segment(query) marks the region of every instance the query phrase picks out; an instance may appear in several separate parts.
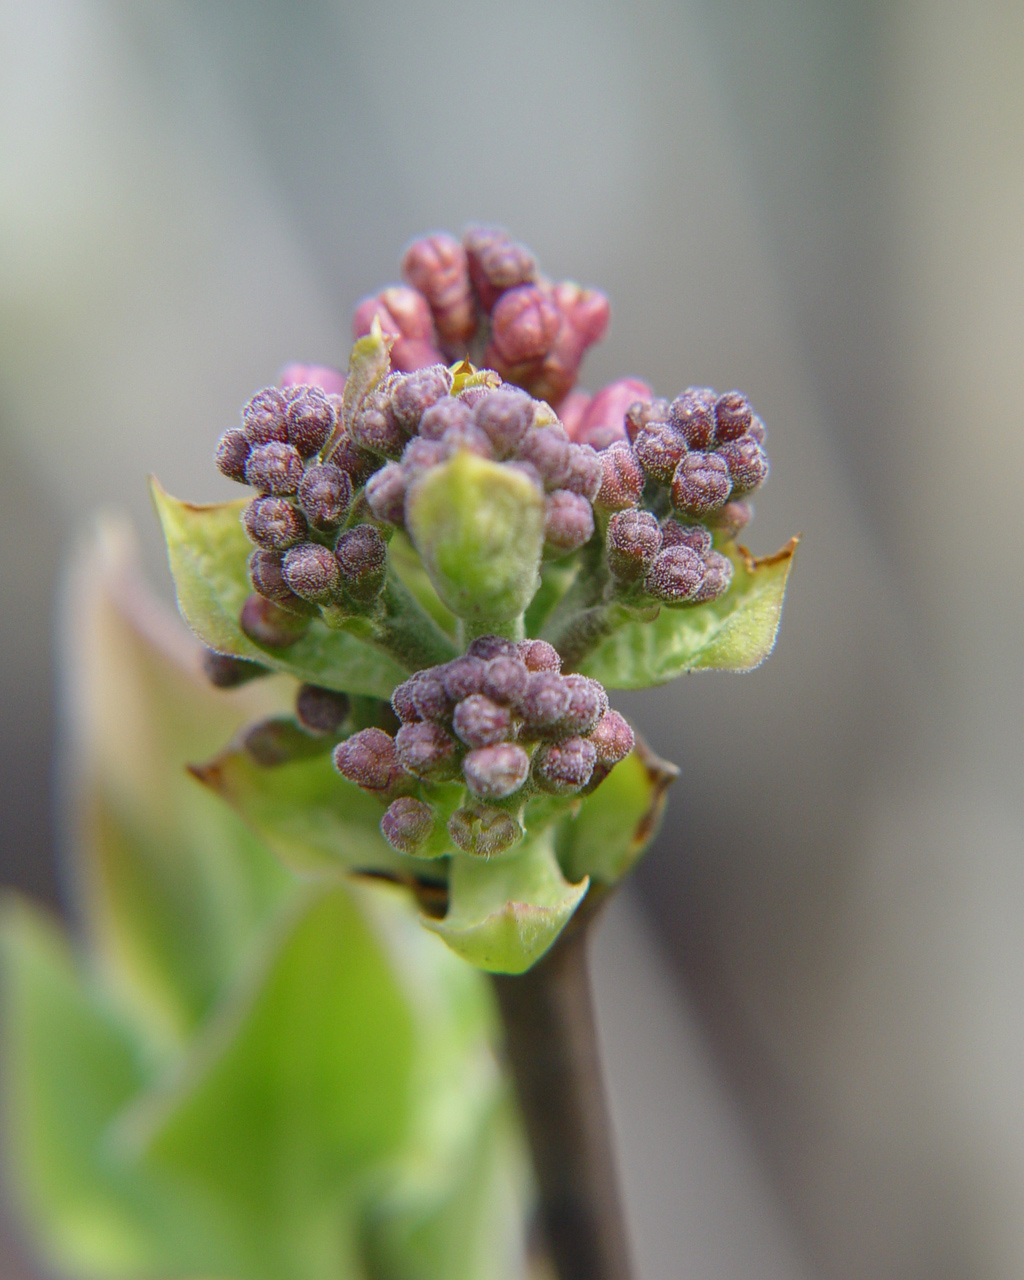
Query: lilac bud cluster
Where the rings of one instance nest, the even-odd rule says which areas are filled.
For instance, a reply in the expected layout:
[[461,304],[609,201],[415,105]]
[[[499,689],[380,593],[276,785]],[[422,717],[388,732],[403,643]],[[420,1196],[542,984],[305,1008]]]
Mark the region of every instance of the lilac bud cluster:
[[279,648],[295,642],[319,606],[340,604],[355,612],[370,605],[384,585],[387,547],[378,529],[367,523],[346,528],[357,491],[379,463],[339,427],[341,396],[311,384],[293,384],[260,390],[243,409],[241,427],[226,431],[217,445],[216,462],[223,475],[256,488],[257,494],[246,506],[241,522],[255,548],[248,569],[255,594],[247,600],[240,619],[243,631],[259,644]]
[[627,721],[610,708],[601,683],[577,674],[562,675],[558,651],[542,640],[526,640],[517,644],[493,635],[474,640],[463,657],[416,673],[394,690],[393,707],[402,725],[393,738],[379,729],[365,729],[339,744],[334,753],[335,766],[351,782],[390,801],[381,829],[395,848],[411,854],[428,839],[436,823],[430,806],[408,794],[418,784],[461,782],[469,792],[469,800],[452,815],[447,823],[449,838],[464,851],[490,855],[512,845],[523,833],[510,808],[536,790],[569,797],[600,781],[635,745]]

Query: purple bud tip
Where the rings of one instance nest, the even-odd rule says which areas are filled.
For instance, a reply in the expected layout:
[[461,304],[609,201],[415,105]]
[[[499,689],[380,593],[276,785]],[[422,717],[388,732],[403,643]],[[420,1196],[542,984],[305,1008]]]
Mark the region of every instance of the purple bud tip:
[[754,414],[747,433],[759,443],[763,446],[766,438],[766,428],[761,418]]
[[670,405],[669,420],[682,434],[689,449],[707,450],[714,440],[716,395],[713,390],[706,388],[689,388],[678,396]]
[[430,805],[412,797],[405,796],[392,801],[381,820],[381,831],[391,846],[401,853],[414,855],[428,839],[434,827],[434,816]]
[[369,793],[380,794],[389,792],[403,775],[397,756],[395,742],[387,733],[378,728],[367,728],[356,733],[337,746],[333,754],[333,761],[336,768],[345,778]]
[[449,720],[454,705],[446,690],[443,678],[443,668],[430,668],[417,673],[412,681],[405,683],[412,686],[410,691],[417,719],[430,720],[436,723],[445,723]]
[[749,401],[743,393],[738,391],[730,391],[719,397],[715,406],[715,436],[718,442],[723,443],[737,438],[747,432],[751,424],[753,414]]
[[328,461],[349,475],[354,486],[364,483],[380,464],[376,456],[358,447],[349,433],[345,431],[331,450]]
[[307,526],[302,514],[287,499],[267,496],[254,499],[244,509],[242,519],[247,536],[256,545],[269,551],[284,551],[302,541],[307,535]]
[[397,525],[404,524],[404,510],[407,485],[406,470],[403,464],[390,462],[370,477],[367,483],[365,492],[367,501],[373,514],[378,520]]
[[387,457],[397,457],[404,446],[407,436],[397,422],[390,399],[384,389],[378,389],[368,395],[353,419],[351,430],[353,443],[359,449]]
[[602,765],[611,766],[626,758],[634,748],[635,738],[633,731],[622,715],[614,710],[607,710],[589,737],[596,749],[598,759]]
[[228,478],[242,483],[246,482],[245,469],[250,450],[250,443],[243,431],[233,427],[221,435],[215,453],[215,463],[221,473]]
[[529,672],[545,672],[558,673],[561,668],[561,658],[556,649],[546,641],[533,639],[527,639],[519,643],[518,652]]
[[296,716],[301,726],[311,733],[324,736],[338,734],[350,711],[350,701],[346,694],[310,684],[303,683],[299,688],[296,699]]
[[545,519],[545,549],[556,556],[563,556],[581,548],[594,534],[594,520],[591,505],[583,496],[561,488],[551,493],[546,500]]
[[664,548],[681,545],[690,547],[703,558],[712,548],[712,536],[709,530],[702,525],[681,523],[669,517],[661,523],[662,544]]
[[286,389],[295,386],[312,386],[322,390],[325,394],[339,396],[343,393],[346,377],[342,372],[331,367],[294,362],[285,366],[278,379],[279,386]]
[[293,644],[301,637],[308,627],[309,619],[287,611],[261,595],[255,594],[248,597],[241,610],[240,625],[244,633],[255,643],[268,648],[285,648]]
[[325,445],[335,426],[335,409],[323,390],[315,385],[294,388],[294,393],[290,398],[287,416],[288,439],[303,458],[308,458],[318,453]]
[[263,445],[274,441],[282,443],[287,441],[287,426],[286,419],[288,400],[285,392],[274,386],[258,392],[245,406],[242,412],[244,433],[252,445]]
[[530,673],[519,654],[515,655],[499,655],[488,662],[483,673],[481,691],[489,698],[502,705],[517,705],[526,689]]
[[647,425],[654,422],[663,423],[669,420],[670,408],[668,400],[660,398],[649,399],[641,398],[633,403],[626,412],[624,422],[626,434],[630,442],[634,442],[640,431]]
[[341,580],[338,562],[330,549],[315,543],[304,543],[289,550],[285,557],[283,567],[284,576],[288,584],[299,597],[312,603],[321,604],[329,603],[335,596]]
[[289,586],[283,574],[283,554],[260,549],[253,553],[250,557],[248,565],[250,581],[257,592],[267,599],[286,606],[296,605],[301,606],[298,611],[302,612],[305,607]]
[[728,499],[732,488],[730,472],[725,458],[716,453],[694,452],[684,455],[677,468],[672,482],[671,495],[672,504],[676,509],[701,519],[722,507]]
[[216,688],[225,689],[235,688],[261,676],[269,674],[271,670],[260,663],[207,649],[202,652],[202,670],[208,681]]
[[467,652],[469,656],[481,658],[488,661],[499,656],[516,656],[518,651],[515,643],[497,635],[486,635],[474,639],[468,647]]
[[551,491],[561,488],[570,473],[570,443],[560,430],[552,426],[542,426],[528,430],[517,450],[518,459],[533,466],[540,476],[546,490]]
[[727,537],[734,538],[748,525],[753,516],[753,509],[749,503],[744,501],[730,501],[713,516],[712,520],[715,527],[724,531]]
[[504,292],[493,308],[491,316],[491,343],[501,363],[509,367],[543,359],[551,349],[562,325],[561,313],[547,292],[535,285],[523,285]]
[[738,498],[757,489],[768,475],[769,467],[768,458],[760,444],[751,435],[743,435],[721,446],[717,455],[726,463],[732,482],[732,493]]
[[522,443],[534,421],[535,403],[529,395],[516,389],[503,387],[499,389],[486,391],[473,410],[475,423],[487,436],[498,458],[506,458],[514,455]]
[[662,484],[670,484],[679,463],[687,450],[686,442],[681,433],[669,423],[652,423],[644,426],[635,438],[634,451],[648,477]]
[[253,447],[246,463],[245,474],[247,482],[262,492],[278,496],[290,496],[296,493],[303,475],[302,459],[294,446],[276,441]]
[[705,577],[694,598],[694,603],[706,603],[718,598],[728,590],[733,576],[733,566],[727,557],[716,551],[709,551],[705,557]]
[[310,525],[323,532],[329,532],[339,527],[343,522],[351,504],[353,493],[352,482],[348,474],[333,463],[316,464],[307,469],[298,490],[299,503]]
[[335,547],[335,555],[341,572],[344,589],[354,599],[362,603],[368,603],[376,597],[383,587],[386,575],[387,557],[387,545],[380,533],[370,525],[358,525],[341,534]]
[[608,700],[606,692],[600,682],[577,674],[570,674],[564,678],[569,690],[569,704],[560,726],[562,732],[572,735],[588,734],[594,727],[608,708]]
[[470,751],[463,760],[463,771],[468,787],[474,795],[481,799],[497,800],[510,796],[522,786],[528,776],[531,759],[521,747],[510,743],[500,743]]
[[535,732],[548,731],[558,726],[568,711],[570,694],[565,678],[551,671],[540,671],[531,674],[521,701],[521,710],[527,730]]
[[466,655],[447,664],[441,669],[444,688],[453,705],[470,696],[482,691],[487,665],[484,659],[478,656]]
[[655,517],[650,512],[627,509],[614,513],[609,521],[607,531],[607,548],[609,565],[614,575],[624,581],[634,581],[644,576],[662,546],[662,532]]
[[474,422],[451,427],[445,434],[441,443],[448,457],[459,451],[468,451],[488,459],[493,459],[495,455],[490,439]]
[[596,498],[602,484],[604,471],[600,456],[591,445],[570,445],[568,465],[563,487],[580,495],[592,503]]
[[651,388],[639,379],[625,378],[613,382],[594,395],[587,407],[575,437],[580,442],[590,444],[599,450],[605,449],[617,441],[627,442],[628,434],[625,421],[627,412],[637,400],[648,400],[652,394]]
[[393,692],[391,702],[392,707],[399,719],[404,724],[417,723],[423,718],[416,707],[413,695],[415,685],[421,674],[417,673],[397,686]]
[[645,587],[648,593],[657,599],[670,604],[688,603],[693,601],[703,581],[705,573],[704,561],[700,555],[687,546],[677,545],[662,551],[655,559],[645,579]]
[[394,415],[399,427],[410,435],[416,430],[425,411],[451,392],[453,374],[442,364],[435,364],[397,378],[391,388],[391,401]]
[[559,794],[570,794],[583,788],[590,779],[597,761],[597,750],[592,742],[583,737],[571,737],[559,742],[545,743],[538,749],[533,762],[534,775],[542,789]]
[[645,481],[644,472],[631,448],[624,444],[616,444],[600,453],[603,469],[602,484],[593,505],[614,511],[637,506],[642,495]]
[[460,739],[471,748],[487,747],[503,741],[508,736],[511,726],[511,716],[507,707],[501,706],[482,694],[471,694],[456,706],[453,719],[453,728]]
[[525,834],[518,822],[504,810],[484,805],[471,805],[458,809],[448,820],[448,831],[453,843],[463,852],[483,857],[492,857],[515,845]]
[[470,406],[460,399],[446,396],[426,409],[419,423],[419,434],[425,441],[440,441],[448,430],[455,427],[463,427],[473,422],[473,412]]
[[421,778],[438,780],[450,775],[455,752],[455,744],[445,730],[435,723],[423,721],[412,724],[403,724],[396,734],[395,741],[399,761],[407,771]]

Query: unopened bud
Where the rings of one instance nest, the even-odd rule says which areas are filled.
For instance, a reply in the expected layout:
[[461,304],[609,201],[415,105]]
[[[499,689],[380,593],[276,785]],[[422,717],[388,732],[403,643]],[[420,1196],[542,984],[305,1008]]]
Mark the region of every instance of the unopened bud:
[[525,750],[517,745],[505,742],[470,751],[463,760],[463,772],[470,791],[480,799],[491,800],[503,799],[511,795],[523,785],[529,773],[530,759]]
[[602,765],[611,766],[626,758],[634,748],[635,736],[628,723],[620,713],[611,709],[606,711],[590,735],[590,740],[596,748],[598,760]]
[[588,443],[600,451],[619,441],[627,442],[628,438],[625,422],[627,412],[637,400],[649,400],[652,394],[651,388],[643,381],[632,378],[624,378],[609,384],[594,395],[588,406],[575,438],[582,443]]
[[610,320],[610,304],[606,295],[598,289],[582,287],[572,281],[562,281],[553,286],[553,295],[556,303],[579,344],[582,351],[605,337]]
[[439,668],[431,668],[417,673],[407,684],[411,686],[410,693],[418,718],[443,723],[449,719],[454,705],[446,690],[443,678],[443,671]]
[[718,598],[727,591],[733,577],[733,566],[727,557],[716,551],[709,551],[705,557],[705,572],[704,579],[694,597],[694,603],[706,603]]
[[449,663],[442,670],[442,678],[445,690],[453,705],[470,696],[481,692],[487,667],[485,660],[478,656],[468,654]]
[[519,643],[518,652],[528,672],[551,672],[558,673],[561,668],[561,658],[556,649],[546,641],[534,639],[527,639]]
[[461,244],[448,234],[440,233],[414,241],[406,251],[402,261],[402,271],[408,283],[425,297],[430,306],[438,333],[445,343],[454,346],[467,344],[474,336],[477,326],[476,306],[469,277],[467,256]]
[[319,452],[325,445],[335,426],[335,410],[324,391],[316,386],[308,385],[297,389],[297,393],[290,398],[287,414],[287,425],[288,441],[293,444],[303,458],[308,458]]
[[262,492],[276,496],[290,496],[296,493],[303,475],[303,464],[299,453],[292,445],[276,441],[253,447],[246,463],[245,474],[247,482]]
[[335,546],[335,554],[341,573],[343,586],[347,594],[359,603],[369,603],[379,594],[385,582],[387,563],[387,544],[378,531],[369,525],[358,525],[341,534]]
[[704,450],[710,447],[714,439],[716,398],[713,390],[706,388],[688,388],[670,404],[669,421],[682,433],[688,448],[696,450]]
[[262,768],[275,768],[317,754],[320,749],[319,744],[288,717],[272,717],[247,727],[241,735],[241,745],[248,755]]
[[666,486],[671,483],[677,467],[687,450],[686,443],[681,433],[669,423],[650,423],[638,433],[633,446],[635,453],[648,477]]
[[732,391],[719,396],[715,406],[715,438],[720,444],[735,439],[748,432],[752,419],[752,410],[747,397],[740,391]]
[[323,533],[339,528],[344,521],[352,501],[353,487],[349,475],[333,463],[323,463],[307,468],[298,491],[299,503],[310,525]]
[[415,673],[412,677],[396,686],[392,694],[391,703],[393,710],[402,723],[417,723],[423,718],[417,709],[413,697],[413,690],[420,673]]
[[453,843],[463,852],[483,857],[492,857],[512,847],[522,839],[525,833],[519,823],[505,810],[481,804],[463,806],[453,813],[448,822],[448,831]]
[[245,469],[250,450],[250,443],[243,430],[232,428],[222,434],[218,442],[215,454],[215,463],[222,474],[229,478],[242,483],[246,482]]
[[756,490],[768,475],[769,465],[767,456],[762,448],[751,435],[743,435],[721,446],[717,454],[727,465],[732,481],[732,494],[739,497]]
[[668,401],[660,397],[649,400],[643,399],[635,401],[626,411],[624,425],[628,439],[633,443],[641,430],[650,423],[663,423],[668,421],[670,408]]
[[261,646],[271,648],[285,648],[299,640],[309,626],[309,619],[287,611],[262,595],[254,594],[246,599],[240,614],[240,627],[247,637]]
[[520,285],[532,282],[536,274],[536,262],[529,250],[511,238],[504,228],[492,226],[471,226],[463,235],[463,245],[467,253],[470,277],[484,310],[489,312],[502,292]]
[[662,551],[655,559],[645,579],[645,588],[650,595],[669,604],[689,603],[693,601],[703,581],[705,574],[704,561],[700,555],[687,546],[678,545]]
[[590,779],[597,761],[597,750],[589,740],[579,737],[571,737],[562,741],[543,744],[538,750],[533,761],[533,773],[542,789],[558,794],[571,794],[583,788]]
[[381,820],[381,831],[391,846],[401,853],[413,855],[426,843],[434,827],[434,813],[429,805],[413,797],[405,796],[392,801]]
[[569,693],[568,707],[560,725],[560,732],[571,735],[582,735],[590,732],[608,708],[608,700],[606,692],[600,682],[577,674],[571,674],[564,677]]
[[285,578],[291,588],[299,597],[312,603],[321,604],[329,603],[337,593],[340,577],[338,562],[330,549],[316,543],[303,543],[289,550],[284,559],[283,570]]
[[628,583],[643,578],[662,546],[662,532],[655,517],[650,512],[627,509],[615,513],[609,520],[607,531],[607,546],[609,566],[616,577]]
[[426,299],[416,290],[401,286],[394,286],[363,300],[357,307],[353,317],[353,336],[358,339],[370,333],[374,318],[379,319],[383,334],[394,339],[391,349],[391,367],[397,371],[408,372],[433,364],[443,358],[437,344],[432,315]]
[[534,400],[525,393],[514,389],[504,388],[486,391],[474,408],[474,422],[488,436],[497,457],[503,458],[515,455],[533,422],[535,410]]
[[460,450],[466,450],[484,458],[493,459],[495,452],[488,437],[473,421],[465,424],[451,427],[444,435],[442,443],[448,456]]
[[632,449],[624,444],[616,444],[600,453],[603,470],[602,484],[594,501],[594,506],[613,511],[637,506],[642,495],[645,481],[644,473]]
[[324,736],[337,734],[341,729],[351,709],[349,698],[346,694],[304,682],[299,688],[296,698],[296,716],[301,726],[311,733]]
[[352,441],[357,448],[375,454],[392,458],[399,456],[405,444],[408,434],[398,424],[389,395],[383,388],[370,392],[353,419],[351,429]]
[[337,746],[333,754],[334,767],[347,779],[371,794],[385,794],[393,789],[402,777],[403,771],[399,763],[394,739],[380,728],[367,728],[356,733]]
[[412,724],[403,724],[395,736],[395,744],[399,760],[404,769],[418,777],[431,780],[439,780],[451,776],[455,754],[455,744],[445,730],[433,722],[424,721]]
[[594,533],[594,520],[591,504],[583,496],[560,488],[547,497],[545,511],[545,551],[557,557],[567,555],[583,546]]
[[495,304],[491,317],[491,346],[494,359],[486,362],[500,370],[542,360],[552,348],[562,323],[562,317],[556,305],[545,291],[534,285],[523,285],[506,291]]
[[270,674],[270,669],[258,662],[225,654],[206,648],[202,654],[202,670],[208,681],[216,688],[225,689],[235,688],[256,678]]
[[295,386],[310,386],[318,388],[329,396],[342,394],[346,379],[344,373],[331,367],[316,365],[311,365],[295,362],[285,366],[278,379],[278,385],[282,388],[289,388]]
[[419,423],[419,436],[425,441],[440,441],[449,429],[455,427],[463,427],[473,422],[473,410],[462,399],[445,396],[426,409]]
[[349,475],[354,486],[364,483],[380,464],[379,458],[357,446],[350,434],[346,432],[340,438],[331,451],[327,461]]
[[526,729],[533,733],[541,733],[555,729],[561,722],[569,709],[570,691],[564,677],[551,671],[540,671],[531,674],[521,699],[520,708]]
[[761,418],[757,415],[753,415],[747,434],[748,434],[763,446],[765,442],[766,434],[766,428]]
[[701,518],[722,507],[728,499],[732,488],[732,481],[726,460],[717,453],[693,452],[684,455],[677,468],[672,482],[671,497],[673,507],[694,517]]
[[473,640],[468,647],[466,655],[490,661],[495,658],[504,656],[513,657],[517,655],[518,649],[516,643],[494,634],[480,636]]
[[597,451],[590,445],[571,444],[569,448],[569,457],[563,487],[583,497],[592,504],[601,488],[604,473],[601,459]]
[[446,366],[438,362],[395,379],[390,388],[391,402],[395,418],[400,428],[408,435],[416,431],[424,412],[450,393],[452,385],[452,375]]
[[453,719],[453,728],[458,737],[470,748],[486,747],[505,740],[511,727],[511,716],[507,707],[501,706],[482,694],[471,694],[456,706]]
[[711,517],[714,527],[721,530],[730,538],[735,538],[749,523],[753,516],[753,507],[747,502],[741,500],[729,502]]
[[296,595],[286,581],[283,570],[283,553],[259,549],[250,556],[248,566],[250,580],[255,590],[262,596],[295,612],[306,612],[309,608]]
[[242,519],[247,536],[256,545],[269,551],[284,551],[302,541],[307,535],[307,525],[302,513],[284,498],[266,496],[252,500],[244,509]]
[[662,545],[666,548],[679,545],[687,546],[703,558],[712,549],[712,536],[709,530],[702,525],[696,524],[683,524],[669,517],[661,523]]
[[507,654],[494,657],[486,665],[483,675],[481,691],[489,698],[502,705],[516,705],[526,690],[529,674],[526,665],[518,654],[512,655]]
[[365,491],[366,499],[374,516],[384,522],[400,525],[404,522],[404,510],[407,482],[406,469],[401,463],[389,462],[369,478]]
[[253,396],[243,409],[243,431],[251,445],[263,445],[274,441],[282,443],[287,442],[287,427],[286,416],[288,404],[286,393],[279,388],[272,387],[262,390]]
[[552,426],[543,426],[529,429],[517,449],[517,458],[533,466],[541,477],[543,485],[548,492],[561,488],[570,474],[570,443],[560,430]]

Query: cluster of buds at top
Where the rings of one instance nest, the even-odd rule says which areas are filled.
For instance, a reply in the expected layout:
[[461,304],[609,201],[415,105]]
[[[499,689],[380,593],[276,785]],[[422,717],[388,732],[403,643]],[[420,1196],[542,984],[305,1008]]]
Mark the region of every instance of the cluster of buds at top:
[[570,797],[597,785],[634,747],[633,734],[625,720],[610,708],[601,683],[579,675],[562,675],[558,651],[542,640],[510,641],[491,635],[474,640],[462,658],[417,672],[395,690],[392,705],[402,725],[393,737],[378,727],[360,731],[339,744],[334,753],[335,766],[351,782],[389,802],[381,824],[384,835],[398,851],[414,855],[424,850],[437,828],[438,806],[431,802],[431,787],[459,782],[468,794],[446,820],[447,837],[461,851],[490,856],[514,845],[524,834],[519,820],[525,800],[537,792]]
[[610,314],[608,300],[601,292],[568,282],[553,283],[540,275],[534,255],[499,226],[472,226],[460,240],[443,232],[414,241],[401,262],[406,285],[394,286],[361,301],[352,321],[355,338],[368,334],[375,317],[393,341],[392,367],[405,373],[430,365],[469,357],[557,408],[574,386],[585,351],[606,334]]

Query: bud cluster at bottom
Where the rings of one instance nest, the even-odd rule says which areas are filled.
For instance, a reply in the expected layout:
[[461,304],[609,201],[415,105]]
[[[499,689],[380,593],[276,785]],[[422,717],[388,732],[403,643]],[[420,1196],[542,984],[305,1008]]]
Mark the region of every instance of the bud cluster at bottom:
[[536,639],[514,643],[493,635],[476,639],[461,658],[417,672],[394,691],[393,707],[402,725],[394,736],[378,728],[365,729],[337,745],[333,762],[344,777],[390,804],[381,823],[384,836],[399,852],[415,854],[423,849],[435,831],[436,811],[430,800],[431,788],[461,784],[469,794],[464,803],[447,817],[447,836],[462,851],[490,856],[516,843],[524,835],[517,816],[526,800],[537,792],[570,798],[597,785],[634,747],[633,733],[624,718],[609,708],[606,692],[599,682],[577,674],[561,675],[561,658],[552,646]]

